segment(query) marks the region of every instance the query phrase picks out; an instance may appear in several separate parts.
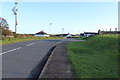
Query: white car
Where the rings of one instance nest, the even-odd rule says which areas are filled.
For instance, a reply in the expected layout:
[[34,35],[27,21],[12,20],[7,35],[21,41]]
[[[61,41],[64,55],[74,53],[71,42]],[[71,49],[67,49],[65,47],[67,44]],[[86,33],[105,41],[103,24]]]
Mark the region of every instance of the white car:
[[65,37],[70,38],[73,36],[69,34]]

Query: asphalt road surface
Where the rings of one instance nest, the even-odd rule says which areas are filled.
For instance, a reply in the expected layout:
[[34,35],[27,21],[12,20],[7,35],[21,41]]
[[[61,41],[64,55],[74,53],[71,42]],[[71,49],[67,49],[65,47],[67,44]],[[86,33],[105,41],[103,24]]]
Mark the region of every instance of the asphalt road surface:
[[72,39],[64,39],[62,40],[35,40],[23,42],[10,44],[4,45],[2,47],[2,53],[0,55],[2,55],[2,78],[27,78],[31,75],[31,71],[33,71],[38,64],[52,47],[60,43],[61,42],[74,40]]

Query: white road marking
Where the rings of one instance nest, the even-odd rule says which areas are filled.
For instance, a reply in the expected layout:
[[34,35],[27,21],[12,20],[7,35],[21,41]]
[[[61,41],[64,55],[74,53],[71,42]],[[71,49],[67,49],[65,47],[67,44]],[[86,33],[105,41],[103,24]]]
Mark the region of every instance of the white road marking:
[[28,44],[27,46],[30,46],[36,43],[30,43],[32,44]]
[[4,55],[3,54],[11,52],[19,49],[23,47],[17,47],[19,48],[12,49],[8,51],[0,53],[0,55]]

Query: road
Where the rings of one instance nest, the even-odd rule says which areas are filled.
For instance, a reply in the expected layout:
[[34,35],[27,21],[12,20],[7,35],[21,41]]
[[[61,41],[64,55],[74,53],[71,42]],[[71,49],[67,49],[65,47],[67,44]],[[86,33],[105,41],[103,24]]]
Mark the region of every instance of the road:
[[37,65],[40,61],[44,57],[51,47],[55,46],[56,44],[60,42],[60,40],[31,40],[33,41],[29,41],[17,43],[10,44],[2,46],[2,73],[3,71],[2,76],[4,78],[28,78],[31,72]]
[[74,40],[72,39],[64,39],[62,40],[36,40],[28,41],[17,43],[10,44],[4,45],[2,47],[2,53],[0,55],[2,55],[2,78],[27,78],[33,76],[35,69],[38,64],[52,47],[60,43],[61,42]]

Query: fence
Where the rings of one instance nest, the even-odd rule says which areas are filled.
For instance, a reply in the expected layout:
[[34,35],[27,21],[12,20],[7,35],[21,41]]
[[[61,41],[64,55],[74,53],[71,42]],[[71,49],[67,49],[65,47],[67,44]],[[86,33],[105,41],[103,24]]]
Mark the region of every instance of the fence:
[[107,28],[105,32],[104,30],[102,31],[98,30],[98,33],[101,34],[120,34],[120,32],[119,30],[118,32],[116,27],[114,31],[111,30],[111,27],[109,31],[107,31]]
[[120,34],[120,31],[100,31],[100,34]]

